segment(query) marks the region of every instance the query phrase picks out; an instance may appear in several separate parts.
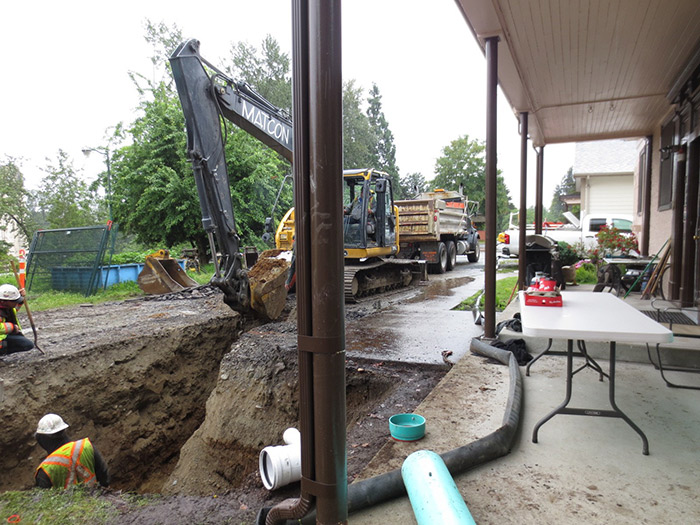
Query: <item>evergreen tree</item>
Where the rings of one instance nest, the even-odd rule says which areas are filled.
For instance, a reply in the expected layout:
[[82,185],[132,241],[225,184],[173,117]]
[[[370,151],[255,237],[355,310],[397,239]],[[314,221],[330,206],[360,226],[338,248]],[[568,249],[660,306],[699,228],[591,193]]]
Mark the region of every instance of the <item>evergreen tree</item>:
[[250,85],[261,95],[275,106],[286,111],[291,114],[292,106],[292,92],[290,66],[290,59],[286,53],[282,53],[278,42],[269,34],[262,43],[260,51],[254,46],[240,42],[231,47],[233,67],[227,67],[226,71],[234,80],[246,82]]
[[376,84],[373,84],[369,95],[367,113],[376,148],[376,168],[387,173],[391,178],[394,191],[394,198],[403,198],[403,191],[400,183],[399,170],[396,164],[396,148],[394,144],[394,138],[384,114],[382,110],[381,99],[382,97]]
[[[564,221],[566,220],[563,214],[565,210],[565,204],[561,201],[561,197],[569,195],[576,191],[576,187],[575,180],[573,176],[573,167],[570,167],[566,174],[555,188],[549,210],[546,216],[549,221]],[[580,212],[580,205],[574,205],[570,211],[576,214]]]
[[343,164],[344,169],[367,168],[375,167],[378,163],[376,143],[375,138],[371,130],[369,120],[366,114],[362,112],[362,89],[355,86],[354,79],[344,83],[343,90],[343,151],[344,155]]

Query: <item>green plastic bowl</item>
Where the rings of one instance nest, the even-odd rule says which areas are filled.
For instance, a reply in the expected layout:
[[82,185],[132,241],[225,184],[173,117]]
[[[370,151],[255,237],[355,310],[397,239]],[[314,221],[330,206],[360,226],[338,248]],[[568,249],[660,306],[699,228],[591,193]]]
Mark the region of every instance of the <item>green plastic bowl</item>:
[[425,425],[426,421],[424,417],[417,414],[408,413],[392,415],[389,419],[389,427],[392,438],[398,441],[414,441],[423,438],[425,434]]

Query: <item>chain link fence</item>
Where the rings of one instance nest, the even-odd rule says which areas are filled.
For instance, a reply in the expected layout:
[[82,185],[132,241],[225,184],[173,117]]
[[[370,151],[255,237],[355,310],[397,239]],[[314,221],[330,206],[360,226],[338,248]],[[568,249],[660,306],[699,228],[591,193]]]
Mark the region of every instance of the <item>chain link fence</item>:
[[108,273],[117,235],[118,226],[110,221],[104,226],[81,227],[39,231],[34,234],[29,251],[27,265],[26,287],[28,291],[39,292],[51,290],[77,292],[89,297],[108,281],[104,267]]

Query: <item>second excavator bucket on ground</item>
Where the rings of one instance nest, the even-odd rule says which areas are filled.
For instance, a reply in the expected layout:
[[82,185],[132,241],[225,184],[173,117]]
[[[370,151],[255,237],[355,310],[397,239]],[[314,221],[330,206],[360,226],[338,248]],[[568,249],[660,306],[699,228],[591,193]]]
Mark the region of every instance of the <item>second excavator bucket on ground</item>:
[[160,250],[150,255],[146,256],[144,267],[137,278],[137,282],[141,290],[148,294],[160,294],[174,292],[178,292],[188,288],[198,286],[198,283],[189,277],[181,267],[176,259],[170,257],[168,250]]
[[271,320],[275,320],[282,312],[286,301],[287,291],[285,286],[289,265],[288,257],[282,256],[283,250],[268,250],[260,255],[254,266],[250,269],[248,274],[251,297],[251,307],[254,311]]

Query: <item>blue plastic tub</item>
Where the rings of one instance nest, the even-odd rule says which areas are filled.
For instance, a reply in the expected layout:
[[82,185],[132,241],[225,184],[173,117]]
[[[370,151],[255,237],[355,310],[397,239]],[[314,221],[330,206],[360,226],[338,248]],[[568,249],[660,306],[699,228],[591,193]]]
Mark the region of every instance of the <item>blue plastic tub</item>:
[[389,420],[389,427],[392,438],[398,441],[415,441],[424,437],[425,433],[425,427],[426,421],[424,417],[417,414],[405,413],[391,416]]

